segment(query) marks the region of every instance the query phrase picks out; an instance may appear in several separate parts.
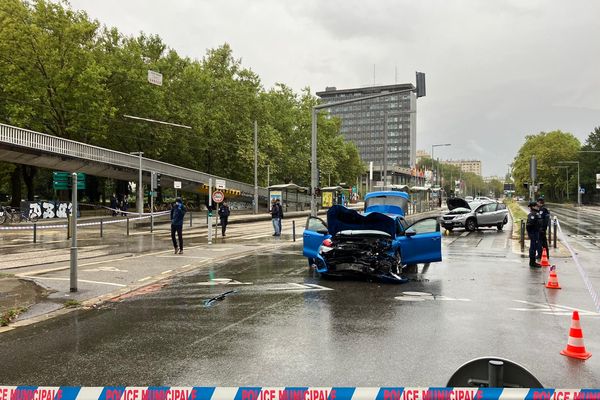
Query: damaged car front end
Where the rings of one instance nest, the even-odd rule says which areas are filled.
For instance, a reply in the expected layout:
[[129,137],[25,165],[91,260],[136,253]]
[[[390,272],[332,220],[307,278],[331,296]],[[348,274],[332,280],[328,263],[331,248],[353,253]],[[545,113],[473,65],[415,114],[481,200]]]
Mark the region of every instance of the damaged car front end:
[[402,283],[408,280],[402,276],[402,270],[405,265],[441,261],[441,236],[438,221],[434,218],[425,218],[410,226],[401,215],[388,215],[378,212],[361,213],[341,206],[334,206],[327,212],[327,223],[316,217],[309,217],[303,236],[304,242],[303,254],[307,257],[311,266],[322,275],[328,277],[343,277],[364,278],[372,281]]

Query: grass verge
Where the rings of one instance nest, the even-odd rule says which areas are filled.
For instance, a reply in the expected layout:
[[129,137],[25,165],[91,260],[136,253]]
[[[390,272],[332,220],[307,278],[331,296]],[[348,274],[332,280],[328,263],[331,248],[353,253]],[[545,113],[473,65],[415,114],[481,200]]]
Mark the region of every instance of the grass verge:
[[75,300],[69,300],[65,302],[64,305],[65,308],[76,308],[82,305],[81,304],[79,301]]
[[509,209],[511,213],[513,220],[513,231],[516,236],[520,238],[520,232],[521,226],[520,221],[521,219],[526,220],[527,218],[527,214],[519,205],[516,201],[512,200],[505,200],[505,203]]
[[26,308],[22,307],[16,307],[18,308],[14,308],[7,310],[0,314],[0,326],[6,326],[20,314],[26,310]]

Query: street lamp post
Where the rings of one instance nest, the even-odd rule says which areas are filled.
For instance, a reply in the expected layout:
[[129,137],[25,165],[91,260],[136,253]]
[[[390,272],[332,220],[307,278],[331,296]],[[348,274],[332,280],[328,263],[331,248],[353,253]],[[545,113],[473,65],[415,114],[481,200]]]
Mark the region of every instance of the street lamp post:
[[[451,146],[451,144],[447,143],[445,144],[435,144],[431,146],[432,148],[431,156],[432,158],[432,174],[433,176],[434,166],[434,148],[437,147],[447,146]],[[437,176],[436,174],[435,180],[436,181],[431,183],[437,183]]]
[[414,88],[409,89],[394,91],[372,95],[359,97],[341,101],[321,104],[312,107],[311,152],[311,185],[313,192],[311,198],[311,216],[316,217],[317,213],[317,205],[314,190],[319,185],[318,180],[317,157],[317,119],[318,111],[322,109],[335,107],[352,103],[383,97],[391,96],[399,94],[412,92],[416,90]]
[[578,206],[581,206],[581,195],[580,178],[580,174],[579,161],[561,161],[558,163],[563,164],[576,164],[577,166],[577,202]]
[[143,212],[143,192],[142,169],[142,157],[144,153],[145,152],[131,152],[130,154],[139,156],[139,175],[138,179],[137,198],[137,206],[139,215],[141,216]]

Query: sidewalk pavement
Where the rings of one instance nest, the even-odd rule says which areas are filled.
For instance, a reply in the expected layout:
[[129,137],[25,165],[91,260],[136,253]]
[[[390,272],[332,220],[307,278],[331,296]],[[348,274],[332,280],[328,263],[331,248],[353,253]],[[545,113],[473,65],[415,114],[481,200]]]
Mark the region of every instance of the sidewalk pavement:
[[[69,270],[62,269],[41,274],[5,275],[0,277],[0,292],[5,302],[0,302],[0,315],[13,311],[22,312],[24,308],[29,307],[7,327],[0,327],[0,333],[67,313],[81,307],[85,308],[96,307],[105,301],[117,301],[124,297],[159,289],[165,284],[167,279],[185,273],[207,269],[213,264],[227,260],[242,257],[249,254],[264,252],[298,244],[284,239],[275,238],[267,243],[218,243],[197,245],[186,248],[183,255],[174,254],[172,249],[133,256],[113,258],[79,264],[78,273],[78,292],[70,292]],[[43,288],[32,289],[32,281]],[[50,293],[47,297],[42,300],[43,295]]]

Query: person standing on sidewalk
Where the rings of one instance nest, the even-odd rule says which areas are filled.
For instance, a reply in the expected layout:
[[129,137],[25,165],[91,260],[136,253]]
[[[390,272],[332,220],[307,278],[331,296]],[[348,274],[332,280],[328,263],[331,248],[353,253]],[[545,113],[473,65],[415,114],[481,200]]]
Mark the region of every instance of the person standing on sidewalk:
[[550,256],[548,243],[547,236],[548,227],[550,222],[550,215],[549,211],[545,206],[545,202],[543,197],[539,197],[537,201],[539,212],[541,218],[540,239],[540,246],[542,249],[546,249],[546,254],[548,258]]
[[[171,221],[171,236],[174,248],[174,253],[183,254],[183,239],[182,235],[183,221],[186,211],[187,211],[183,203],[182,199],[178,197],[173,205],[171,209],[170,215]],[[179,244],[177,243],[175,235],[177,233]]]
[[225,237],[226,235],[226,227],[228,223],[228,218],[230,214],[230,209],[227,203],[227,202],[224,201],[219,208],[218,214],[220,218],[222,230],[222,236]]
[[541,217],[539,213],[538,206],[537,202],[531,201],[528,205],[530,209],[530,213],[528,214],[526,226],[527,233],[530,240],[529,255],[529,267],[537,268],[542,266],[536,262],[536,253],[539,253],[540,241]]
[[273,236],[280,236],[280,208],[275,199],[273,199],[271,208],[270,212],[272,217],[272,222],[274,230],[274,232]]

